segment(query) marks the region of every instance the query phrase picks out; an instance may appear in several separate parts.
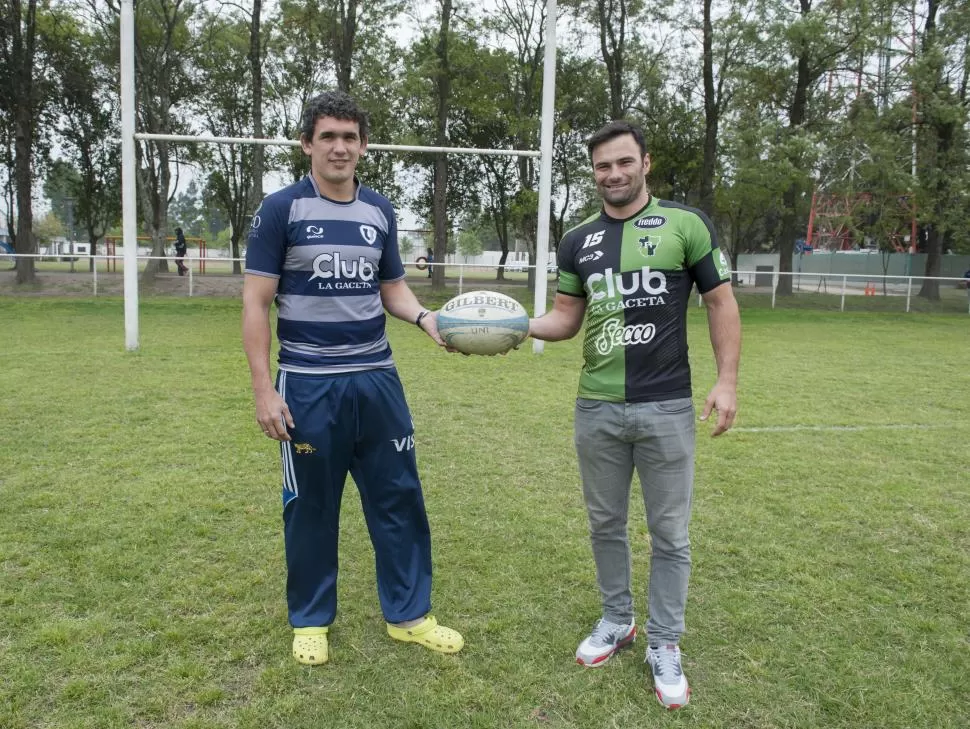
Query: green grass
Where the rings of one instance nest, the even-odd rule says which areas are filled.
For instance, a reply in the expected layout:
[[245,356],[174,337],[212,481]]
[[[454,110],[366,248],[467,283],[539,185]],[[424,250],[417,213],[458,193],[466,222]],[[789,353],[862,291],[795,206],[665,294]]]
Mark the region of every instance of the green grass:
[[[347,489],[342,517],[340,604],[329,665],[309,670],[291,661],[285,611],[278,452],[256,428],[239,336],[239,302],[223,299],[143,298],[140,351],[126,354],[121,300],[0,298],[0,617],[0,723],[5,729],[95,727],[287,727],[627,727],[898,729],[970,726],[970,633],[966,624],[970,597],[970,329],[966,316],[745,309],[739,429],[720,439],[699,438],[693,524],[694,568],[683,649],[695,697],[687,710],[667,715],[649,692],[640,643],[600,670],[583,670],[572,661],[575,647],[598,614],[599,606],[571,437],[572,404],[581,358],[578,340],[547,345],[541,357],[526,346],[505,358],[466,358],[438,351],[412,326],[393,320],[388,329],[413,414],[435,552],[434,613],[466,636],[465,651],[449,658],[391,642],[384,632],[374,585],[373,558],[354,488]],[[689,314],[696,397],[701,400],[714,374],[703,311],[692,307]],[[631,519],[639,619],[645,621],[646,532],[641,503],[634,497]]]

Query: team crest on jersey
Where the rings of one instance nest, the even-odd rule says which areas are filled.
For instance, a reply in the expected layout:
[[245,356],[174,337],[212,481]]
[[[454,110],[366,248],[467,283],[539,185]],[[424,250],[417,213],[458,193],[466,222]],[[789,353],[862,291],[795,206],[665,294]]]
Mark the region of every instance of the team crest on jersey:
[[374,227],[365,224],[360,226],[360,232],[365,241],[370,245],[374,245],[377,239],[377,231]]
[[652,236],[648,235],[639,239],[639,249],[641,254],[645,257],[650,257],[654,255],[661,244],[661,235]]
[[295,443],[294,447],[296,454],[301,455],[308,455],[313,454],[317,450],[309,443]]

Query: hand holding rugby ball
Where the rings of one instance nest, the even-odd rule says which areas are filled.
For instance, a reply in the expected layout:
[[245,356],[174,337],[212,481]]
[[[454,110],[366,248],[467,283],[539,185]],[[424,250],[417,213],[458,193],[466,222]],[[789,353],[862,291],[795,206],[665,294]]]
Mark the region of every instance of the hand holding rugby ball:
[[529,317],[524,307],[512,298],[500,293],[482,290],[461,294],[448,301],[437,314],[437,323],[439,334],[448,346],[466,354],[492,355],[505,353],[519,344],[529,335]]

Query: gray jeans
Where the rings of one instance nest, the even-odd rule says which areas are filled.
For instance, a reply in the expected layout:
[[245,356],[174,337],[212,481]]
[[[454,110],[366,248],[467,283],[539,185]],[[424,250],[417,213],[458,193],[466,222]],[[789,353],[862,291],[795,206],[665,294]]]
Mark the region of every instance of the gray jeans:
[[691,507],[694,466],[695,426],[694,407],[690,397],[650,403],[615,403],[580,398],[575,406],[575,438],[604,618],[612,622],[630,623],[634,616],[631,580],[631,556],[627,528],[629,499],[634,466],[640,478],[652,547],[649,578],[647,635],[650,645],[677,643],[682,635],[691,563],[688,530]]

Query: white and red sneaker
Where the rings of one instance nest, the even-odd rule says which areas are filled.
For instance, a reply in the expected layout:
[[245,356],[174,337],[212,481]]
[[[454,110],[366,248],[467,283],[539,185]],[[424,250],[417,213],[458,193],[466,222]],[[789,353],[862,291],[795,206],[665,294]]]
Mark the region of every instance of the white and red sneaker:
[[646,655],[646,661],[652,669],[654,682],[655,694],[662,705],[669,710],[677,709],[687,705],[690,698],[690,689],[682,668],[680,648],[674,644],[657,646],[649,646]]
[[597,667],[605,664],[612,655],[618,650],[633,643],[636,636],[636,629],[635,622],[624,624],[613,623],[601,618],[594,627],[590,635],[581,642],[576,652],[576,662],[587,667]]

